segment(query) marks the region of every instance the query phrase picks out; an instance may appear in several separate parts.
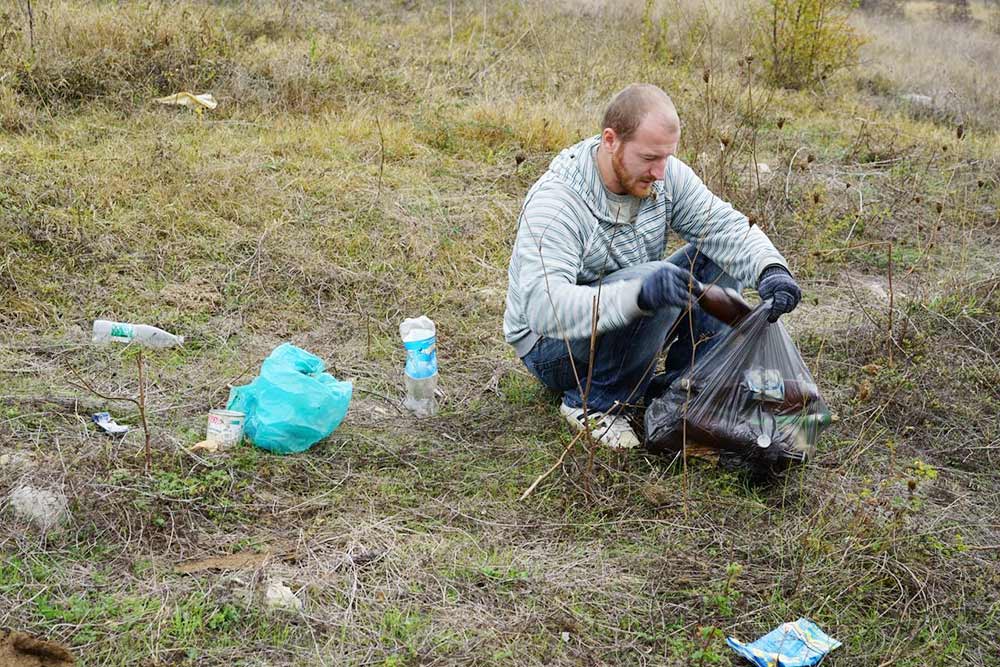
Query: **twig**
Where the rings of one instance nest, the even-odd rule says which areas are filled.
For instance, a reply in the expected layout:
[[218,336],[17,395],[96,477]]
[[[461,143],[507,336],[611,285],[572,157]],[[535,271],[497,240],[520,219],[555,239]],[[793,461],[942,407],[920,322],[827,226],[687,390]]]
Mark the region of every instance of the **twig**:
[[376,126],[378,130],[379,137],[380,157],[376,201],[381,201],[384,168],[385,156],[385,149],[384,136],[379,117],[376,113],[375,118]]
[[588,421],[588,402],[592,381],[596,351],[597,331],[599,316],[600,286],[598,292],[593,298],[592,326],[589,347],[588,371],[586,379],[585,390],[582,397],[583,401],[583,421],[584,431],[588,433],[588,453],[586,474],[584,478],[584,487],[586,494],[590,495],[590,483],[593,471],[596,442],[590,435],[590,427]]
[[48,405],[58,406],[65,410],[77,413],[81,410],[88,412],[98,410],[103,406],[95,402],[90,402],[80,398],[72,397],[42,396],[0,396],[0,405],[12,404],[29,405],[37,407],[42,407]]
[[786,205],[789,205],[789,193],[791,173],[797,156],[800,152],[806,148],[804,146],[797,149],[791,158],[786,176],[786,181],[784,194]]
[[144,362],[143,357],[143,348],[139,346],[137,357],[138,376],[139,388],[139,398],[137,402],[145,438],[144,443],[145,463],[147,474],[151,468],[151,449],[150,434],[146,417],[145,392]]
[[382,394],[376,392],[355,387],[352,391],[359,393],[367,394],[382,399],[388,403],[400,414],[404,414],[397,404],[398,402]]
[[85,379],[74,366],[70,365],[70,369],[79,381],[79,385],[71,382],[70,384],[86,390],[103,400],[112,401],[126,401],[135,404],[139,411],[145,438],[145,449],[146,473],[151,469],[151,446],[149,429],[145,414],[145,392],[143,366],[142,348],[140,346],[138,355],[139,377],[139,399],[122,396],[110,396],[98,391],[95,387]]
[[109,401],[126,401],[138,405],[137,399],[123,396],[112,396],[104,394],[95,389],[92,385],[83,378],[75,367],[70,366],[70,369],[80,382],[80,385],[70,382],[70,386],[75,386],[86,390],[92,393],[99,398]]
[[[825,256],[840,252],[870,247],[887,246],[888,278],[888,324],[887,331],[888,365],[893,367],[893,346],[900,347],[893,339],[892,331],[894,300],[894,290],[892,280],[892,266],[893,260],[892,255],[893,241],[876,241],[833,249],[826,251],[818,251],[813,254],[817,256]],[[868,318],[874,325],[878,326],[874,319],[869,316]],[[862,306],[862,312],[867,315]]]
[[35,52],[34,35],[34,18],[31,0],[26,0],[27,12],[29,23],[29,41],[32,54],[33,56]]
[[454,33],[454,0],[449,0],[449,62],[453,61]]
[[526,500],[540,483],[561,465],[566,455],[581,437],[585,433],[589,432],[589,429],[585,428],[578,432],[568,444],[563,451],[554,464],[537,478],[522,494],[518,500],[522,501]]
[[850,242],[856,227],[862,217],[864,212],[863,191],[863,184],[864,176],[860,176],[859,183],[857,189],[859,196],[859,207],[858,212],[844,242],[846,244]]
[[892,255],[893,244],[890,240],[887,247],[888,279],[888,296],[889,300],[888,313],[887,339],[888,357],[888,365],[891,369],[894,365],[893,358],[893,315],[894,299],[892,264],[893,260]]

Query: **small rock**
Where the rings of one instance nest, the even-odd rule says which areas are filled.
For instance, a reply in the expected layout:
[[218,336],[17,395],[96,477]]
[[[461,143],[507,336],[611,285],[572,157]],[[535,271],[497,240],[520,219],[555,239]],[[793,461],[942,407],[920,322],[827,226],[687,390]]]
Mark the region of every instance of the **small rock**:
[[934,106],[934,101],[932,97],[926,95],[913,93],[909,93],[901,96],[902,99],[914,106],[928,109],[932,109]]
[[756,165],[758,173],[762,175],[771,173],[771,170],[768,164],[764,163],[758,163]]
[[12,453],[0,455],[0,469],[6,468],[15,469],[27,467],[31,464],[31,459],[29,455],[21,452]]
[[46,532],[69,520],[68,501],[64,494],[41,488],[25,485],[14,490],[11,494],[9,500],[16,514],[33,522],[41,531]]
[[303,608],[303,603],[292,591],[279,580],[274,580],[269,583],[265,593],[265,604],[269,609],[300,610]]

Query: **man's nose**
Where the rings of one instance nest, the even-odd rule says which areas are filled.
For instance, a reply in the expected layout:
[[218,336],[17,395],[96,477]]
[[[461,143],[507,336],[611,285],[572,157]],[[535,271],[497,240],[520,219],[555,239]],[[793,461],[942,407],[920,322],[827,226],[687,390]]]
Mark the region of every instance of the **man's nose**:
[[650,173],[657,180],[663,180],[665,172],[667,160],[662,160],[654,163],[651,168]]

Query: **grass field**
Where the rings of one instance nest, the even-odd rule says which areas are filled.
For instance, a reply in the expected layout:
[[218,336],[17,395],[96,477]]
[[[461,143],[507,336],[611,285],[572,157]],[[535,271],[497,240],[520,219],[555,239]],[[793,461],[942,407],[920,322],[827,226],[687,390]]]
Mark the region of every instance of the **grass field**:
[[[996,259],[1000,246],[1000,37],[988,27],[991,7],[976,5],[976,24],[943,24],[923,5],[901,18],[854,15],[851,23],[866,39],[858,64],[796,92],[767,85],[751,37],[756,5],[737,3],[430,2],[377,0],[369,3],[36,2],[0,5],[0,379],[0,624],[67,644],[83,665],[736,665],[724,637],[753,638],[804,615],[845,644],[824,663],[842,667],[1000,665],[1000,280]],[[679,156],[772,236],[800,280],[806,298],[785,321],[838,420],[823,436],[816,459],[764,487],[698,459],[680,462],[577,448],[524,502],[518,498],[571,441],[556,404],[516,359],[501,333],[506,267],[524,194],[559,149],[594,133],[607,97],[632,80],[656,82],[673,95],[685,127]],[[355,382],[355,397],[343,426],[307,453],[281,458],[246,445],[220,456],[187,453],[203,436],[206,412],[225,403],[229,385],[248,382],[270,350],[287,340],[324,358],[335,376]],[[153,467],[146,473],[140,429],[118,441],[96,432],[89,413],[107,408],[121,423],[139,424],[134,405],[100,400],[80,380],[106,395],[136,395],[135,349],[92,347],[88,329],[98,317],[153,324],[187,336],[184,348],[146,354]],[[399,321],[424,312],[437,321],[442,394],[440,415],[421,421],[404,415]],[[21,483],[62,490],[70,501],[70,523],[44,535],[16,516],[5,499]],[[220,106],[200,114],[151,102],[176,91],[213,92]],[[304,603],[302,611],[267,611],[260,598],[277,578]]]

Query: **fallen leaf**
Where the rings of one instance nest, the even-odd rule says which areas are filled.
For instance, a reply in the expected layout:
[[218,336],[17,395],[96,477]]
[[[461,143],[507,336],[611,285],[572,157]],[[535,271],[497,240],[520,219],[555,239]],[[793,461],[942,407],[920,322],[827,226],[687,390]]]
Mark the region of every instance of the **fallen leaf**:
[[859,385],[857,391],[857,400],[863,402],[870,398],[872,393],[872,386],[870,382],[864,379]]

